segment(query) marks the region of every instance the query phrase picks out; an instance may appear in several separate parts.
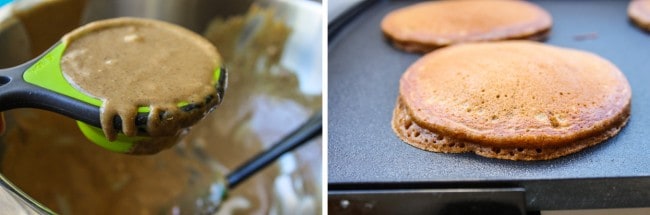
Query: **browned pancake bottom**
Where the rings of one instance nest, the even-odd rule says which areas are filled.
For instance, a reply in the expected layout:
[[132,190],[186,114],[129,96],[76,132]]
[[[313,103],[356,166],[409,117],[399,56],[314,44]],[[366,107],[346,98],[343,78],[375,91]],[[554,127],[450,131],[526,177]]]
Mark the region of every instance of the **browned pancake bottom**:
[[[396,48],[407,52],[418,53],[424,54],[440,48],[448,46],[453,44],[443,44],[445,45],[413,41],[405,41],[392,37],[388,34],[384,33],[385,38]],[[523,40],[544,41],[547,39],[550,32],[550,28],[546,28],[532,34],[520,35],[499,39],[502,40]],[[648,25],[648,29],[650,29],[650,25]]]
[[433,132],[420,126],[412,120],[408,113],[407,107],[403,103],[399,97],[393,113],[392,123],[392,127],[395,133],[405,142],[417,148],[432,152],[455,153],[473,152],[484,157],[514,160],[525,160],[529,161],[538,160],[548,160],[571,154],[593,145],[600,143],[611,137],[615,136],[626,124],[629,118],[630,112],[630,108],[629,103],[616,122],[613,127],[593,136],[563,146],[551,147],[528,146],[512,147],[497,147],[475,143],[446,136],[441,135]]
[[650,33],[650,22],[647,23],[636,19],[633,17],[629,17],[631,18],[630,20],[636,25],[640,28],[646,31],[649,31]]

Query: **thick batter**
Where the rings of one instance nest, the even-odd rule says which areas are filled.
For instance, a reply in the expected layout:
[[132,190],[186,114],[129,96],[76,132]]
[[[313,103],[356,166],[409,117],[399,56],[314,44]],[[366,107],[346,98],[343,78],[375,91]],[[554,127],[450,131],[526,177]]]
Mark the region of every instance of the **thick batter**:
[[[63,41],[67,46],[61,61],[61,68],[66,78],[88,94],[102,100],[101,115],[102,128],[109,140],[114,140],[117,132],[113,125],[113,119],[117,114],[122,120],[122,131],[129,137],[137,134],[135,119],[139,107],[151,107],[147,125],[147,133],[152,136],[175,136],[180,130],[193,124],[219,102],[212,73],[220,66],[221,61],[215,47],[197,34],[178,26],[159,21],[133,18],[119,18],[90,23],[64,36]],[[178,107],[180,102],[189,102],[202,111],[183,111]]]

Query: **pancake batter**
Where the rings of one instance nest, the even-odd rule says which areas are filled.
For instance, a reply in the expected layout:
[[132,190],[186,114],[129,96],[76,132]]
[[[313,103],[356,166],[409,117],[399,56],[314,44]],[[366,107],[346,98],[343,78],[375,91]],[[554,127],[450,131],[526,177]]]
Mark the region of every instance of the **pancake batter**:
[[[103,101],[101,116],[102,129],[109,140],[114,140],[117,132],[113,125],[113,119],[117,114],[122,120],[122,132],[128,136],[133,136],[137,134],[135,119],[138,107],[150,107],[146,131],[152,137],[179,135],[181,129],[192,125],[199,120],[221,100],[217,95],[213,73],[222,63],[215,47],[197,34],[178,26],[159,21],[135,18],[119,18],[90,23],[64,36],[63,41],[67,46],[61,61],[61,67],[65,77],[80,90]],[[194,111],[182,111],[177,105],[183,101],[194,105]]]

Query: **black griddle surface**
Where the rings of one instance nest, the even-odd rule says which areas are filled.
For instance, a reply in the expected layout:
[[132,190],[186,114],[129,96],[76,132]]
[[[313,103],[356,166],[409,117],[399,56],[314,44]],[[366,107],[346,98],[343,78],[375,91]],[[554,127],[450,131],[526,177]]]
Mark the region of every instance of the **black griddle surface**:
[[328,88],[328,180],[330,190],[430,187],[440,187],[488,186],[492,184],[525,187],[528,207],[535,209],[555,209],[621,207],[650,207],[650,140],[648,142],[650,122],[650,35],[629,22],[627,14],[628,1],[534,1],[550,12],[554,22],[552,30],[546,43],[593,52],[615,63],[626,76],[632,88],[632,114],[627,126],[615,137],[575,154],[549,161],[525,162],[484,158],[472,153],[458,154],[432,153],[415,148],[401,141],[392,131],[390,123],[398,91],[398,82],[405,69],[422,55],[403,52],[392,47],[384,38],[379,27],[382,19],[389,11],[415,3],[403,2],[379,1],[364,10],[347,23],[329,39]]

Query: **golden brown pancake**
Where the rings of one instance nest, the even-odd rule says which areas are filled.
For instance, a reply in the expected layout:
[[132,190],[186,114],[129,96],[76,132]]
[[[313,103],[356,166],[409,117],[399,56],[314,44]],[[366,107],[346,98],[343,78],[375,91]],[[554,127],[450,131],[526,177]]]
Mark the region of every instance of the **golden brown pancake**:
[[400,80],[400,91],[392,122],[393,129],[402,140],[418,148],[431,151],[452,153],[471,152],[488,157],[516,160],[540,160],[551,159],[570,154],[614,136],[626,123],[630,115],[631,89],[625,77],[614,64],[594,54],[527,41],[507,41],[503,42],[463,44],[441,49],[426,55],[410,66]]
[[440,47],[459,43],[483,41],[491,41],[513,39],[532,39],[537,40],[545,38],[550,30],[552,23],[551,16],[543,9],[531,3],[520,1],[436,1],[420,3],[393,11],[383,18],[381,25],[383,33],[396,47],[409,52],[427,52]]
[[634,0],[632,1],[631,1],[628,7],[628,14],[631,20],[637,25],[645,30],[650,31],[650,0]]

